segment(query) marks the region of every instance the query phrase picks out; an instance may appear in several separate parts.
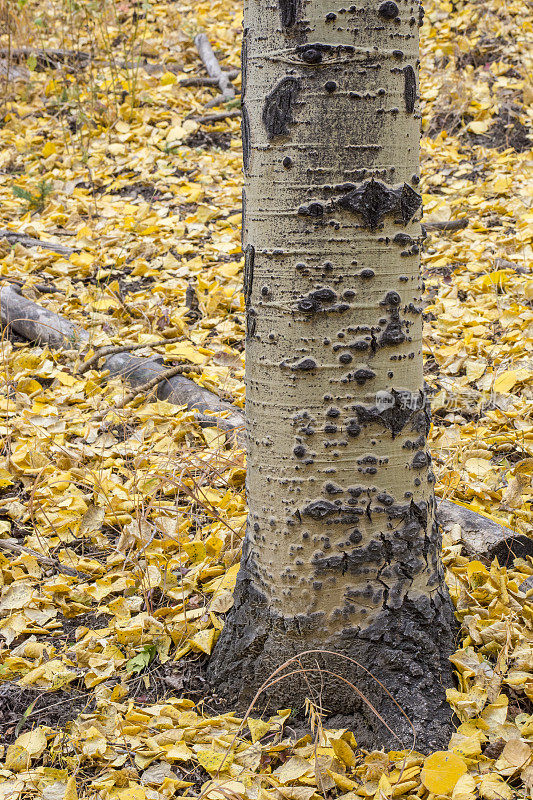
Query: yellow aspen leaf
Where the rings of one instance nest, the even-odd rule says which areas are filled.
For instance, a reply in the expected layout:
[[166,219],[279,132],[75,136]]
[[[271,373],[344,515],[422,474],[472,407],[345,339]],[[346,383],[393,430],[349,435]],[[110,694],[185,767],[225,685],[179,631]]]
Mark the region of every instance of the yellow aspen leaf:
[[331,740],[331,745],[337,758],[348,767],[355,768],[357,761],[354,752],[347,742],[342,739],[335,739]]
[[[276,788],[278,793],[286,800],[310,800],[314,796],[317,800],[321,797],[316,792],[315,787],[293,786],[280,786]],[[342,798],[347,798],[347,795],[343,795]]]
[[281,784],[285,784],[299,779],[303,777],[312,774],[313,770],[313,766],[306,760],[298,756],[293,756],[272,773]]
[[203,561],[206,557],[206,549],[204,543],[201,541],[194,541],[183,544],[183,548],[193,563],[194,562],[199,562]]
[[512,273],[508,270],[494,270],[494,271],[475,279],[472,283],[476,286],[486,290],[494,286],[503,286],[509,279]]
[[46,158],[51,155],[55,153],[57,150],[56,144],[50,141],[47,141],[43,147],[41,152],[43,157]]
[[531,745],[517,738],[513,738],[508,741],[505,746],[502,753],[503,758],[512,765],[518,767],[525,766],[526,762],[530,759],[533,754],[533,749]]
[[350,779],[345,776],[331,770],[330,769],[326,769],[327,774],[332,778],[335,783],[335,785],[343,791],[347,792],[355,789],[359,786],[356,782]]
[[398,797],[410,792],[419,786],[419,781],[414,780],[405,781],[392,785],[392,797]]
[[476,121],[472,122],[467,126],[468,130],[475,134],[482,134],[486,133],[490,126],[490,120],[486,120],[482,121]]
[[459,778],[452,792],[452,800],[474,800],[476,787],[475,779],[467,773]]
[[119,790],[118,797],[122,800],[145,800],[146,796],[146,792],[145,788],[137,784],[136,784],[127,788]]
[[5,767],[14,772],[21,772],[27,770],[30,764],[30,756],[25,748],[15,743],[8,746],[5,761]]
[[513,791],[503,779],[497,773],[487,773],[489,774],[483,775],[478,785],[478,791],[480,796],[486,800],[510,800],[513,796]]
[[10,474],[6,469],[0,468],[0,488],[5,488],[9,486],[14,485],[14,482]]
[[245,785],[239,781],[225,779],[218,784],[213,781],[209,782],[202,787],[202,795],[206,797],[206,800],[236,800],[241,797],[247,797],[247,793]]
[[269,723],[262,720],[248,718],[247,722],[252,738],[252,742],[254,743],[260,740],[270,729]]
[[495,392],[504,393],[508,393],[515,385],[518,381],[526,379],[527,375],[522,376],[522,373],[530,373],[526,370],[507,370],[497,375],[495,379],[494,378],[493,388]]
[[63,800],[78,800],[78,796],[75,777],[74,776],[70,776],[67,781],[67,783]]
[[47,738],[41,727],[39,727],[31,731],[25,733],[21,735],[15,740],[14,744],[24,749],[30,757],[38,757],[43,753],[47,745]]
[[210,774],[222,771],[228,770],[233,761],[233,754],[229,752],[216,752],[211,749],[199,751],[197,754],[198,763]]
[[211,653],[214,644],[215,636],[215,630],[212,628],[211,628],[197,632],[190,640],[191,644],[201,650],[208,655]]
[[234,589],[237,575],[240,567],[239,562],[233,566],[229,568],[217,586],[217,589],[220,591],[224,590],[231,591]]
[[189,761],[193,757],[193,753],[191,749],[187,746],[185,742],[179,741],[169,747],[166,752],[166,756],[169,760],[176,761]]
[[487,568],[481,561],[475,560],[468,563],[467,568],[467,574],[470,579],[474,576],[488,576],[489,573]]
[[177,77],[174,73],[170,72],[166,72],[161,76],[160,81],[161,85],[171,85],[177,83]]
[[497,193],[502,194],[506,193],[510,188],[512,184],[512,180],[511,176],[507,176],[501,175],[495,180],[493,184],[493,188]]
[[231,592],[224,591],[224,592],[215,594],[215,595],[209,607],[209,611],[217,613],[225,613],[233,606],[234,602],[233,596]]
[[421,775],[422,782],[429,791],[439,795],[446,794],[452,791],[460,777],[467,772],[467,767],[464,761],[457,754],[447,751],[437,751],[425,759]]

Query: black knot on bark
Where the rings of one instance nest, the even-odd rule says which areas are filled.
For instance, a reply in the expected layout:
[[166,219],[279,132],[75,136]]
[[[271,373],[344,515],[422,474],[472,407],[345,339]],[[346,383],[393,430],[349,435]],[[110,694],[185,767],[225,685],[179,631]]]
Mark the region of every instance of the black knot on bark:
[[381,4],[378,10],[378,15],[384,19],[392,19],[396,17],[399,13],[399,9],[396,3],[391,0],[387,0],[387,1]]

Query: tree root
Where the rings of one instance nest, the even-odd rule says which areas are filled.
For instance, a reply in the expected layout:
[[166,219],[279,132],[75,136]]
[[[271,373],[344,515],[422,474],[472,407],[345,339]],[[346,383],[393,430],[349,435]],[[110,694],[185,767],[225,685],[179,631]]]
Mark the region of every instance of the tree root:
[[[237,437],[241,438],[244,425],[244,413],[233,405],[220,399],[212,392],[180,374],[159,379],[160,374],[169,372],[159,358],[143,358],[123,351],[113,353],[105,358],[102,368],[109,371],[111,376],[125,378],[134,389],[144,386],[157,377],[157,398],[201,413],[201,424],[205,426],[210,418],[212,425],[226,431],[237,431]],[[89,335],[85,330],[22,296],[13,285],[5,285],[0,291],[0,316],[2,324],[33,342],[59,349],[80,349],[89,343]],[[220,413],[224,413],[225,417],[214,417]]]

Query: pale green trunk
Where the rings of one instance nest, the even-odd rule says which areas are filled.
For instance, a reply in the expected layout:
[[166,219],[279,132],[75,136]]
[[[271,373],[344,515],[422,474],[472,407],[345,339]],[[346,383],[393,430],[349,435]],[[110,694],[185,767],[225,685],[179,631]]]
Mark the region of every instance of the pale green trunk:
[[[439,562],[439,540],[434,525],[433,473],[426,444],[429,416],[422,375],[420,248],[418,57],[419,4],[408,0],[337,5],[329,0],[248,0],[245,10],[243,60],[243,106],[245,299],[247,307],[246,402],[248,441],[248,528],[234,606],[212,661],[211,674],[228,695],[244,703],[270,671],[292,654],[320,645],[360,660],[388,687],[413,720],[426,747],[443,741],[449,732],[443,686],[450,679],[451,610]],[[330,711],[349,713],[361,735],[371,743],[391,737],[346,691],[346,686],[327,680],[322,699]],[[322,663],[355,681],[403,736],[408,728],[366,674],[350,672],[343,661],[329,657]],[[301,704],[309,689],[294,678],[271,692],[274,701]]]

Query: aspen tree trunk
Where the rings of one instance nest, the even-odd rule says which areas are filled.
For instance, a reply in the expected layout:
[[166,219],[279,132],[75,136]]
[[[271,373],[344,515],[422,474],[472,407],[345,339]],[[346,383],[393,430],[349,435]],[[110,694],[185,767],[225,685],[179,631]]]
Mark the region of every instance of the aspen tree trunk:
[[[421,328],[419,149],[420,117],[417,94],[419,5],[417,0],[360,0],[354,5],[324,0],[246,0],[243,54],[243,108],[245,297],[247,308],[246,394],[249,520],[234,602],[208,670],[218,694],[235,707],[245,708],[264,679],[287,658],[311,648],[325,648],[356,659],[388,689],[416,727],[418,750],[447,745],[451,722],[444,689],[451,684],[450,654],[453,641],[453,612],[439,559],[440,539],[434,521],[434,477],[426,441],[430,420],[422,369]],[[301,658],[309,670],[321,666],[346,677],[369,699],[398,738],[387,729],[351,688],[329,674],[295,675],[268,690],[269,708],[302,707],[306,696],[320,696],[324,708],[334,715],[329,724],[350,726],[361,746],[412,746],[412,730],[389,697],[365,671],[333,656],[312,655]]]

